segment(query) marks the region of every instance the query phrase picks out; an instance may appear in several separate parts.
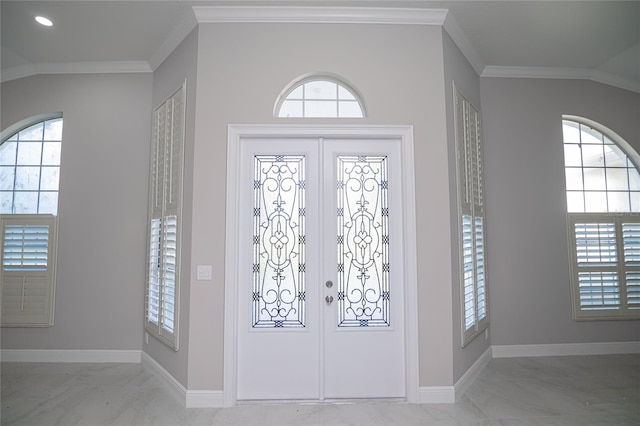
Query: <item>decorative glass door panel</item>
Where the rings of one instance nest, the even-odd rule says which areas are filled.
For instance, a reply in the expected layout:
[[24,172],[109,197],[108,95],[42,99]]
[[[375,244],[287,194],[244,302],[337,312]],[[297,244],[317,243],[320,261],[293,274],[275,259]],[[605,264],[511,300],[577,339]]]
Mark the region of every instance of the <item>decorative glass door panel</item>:
[[253,244],[254,248],[252,301],[253,305],[253,327],[304,327],[305,323],[304,310],[305,298],[305,231],[304,227],[305,211],[305,157],[298,155],[256,155],[254,161],[254,204],[253,208],[254,224]]
[[389,230],[388,221],[389,209],[387,197],[388,183],[386,156],[337,156],[337,220],[338,321],[338,327],[362,327],[371,326],[386,327],[390,326],[389,309]]

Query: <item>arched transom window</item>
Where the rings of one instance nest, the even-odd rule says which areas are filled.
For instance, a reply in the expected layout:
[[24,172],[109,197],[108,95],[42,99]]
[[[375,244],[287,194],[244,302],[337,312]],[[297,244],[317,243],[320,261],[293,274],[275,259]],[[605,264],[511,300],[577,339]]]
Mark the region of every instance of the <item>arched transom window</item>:
[[61,116],[50,119],[40,121],[12,134],[0,143],[0,214],[57,214],[60,165],[60,160],[63,120]]
[[283,91],[276,104],[274,116],[283,118],[288,117],[345,118],[361,118],[365,117],[363,104],[357,91],[348,84],[335,76],[323,75],[316,75],[301,78],[294,81]]

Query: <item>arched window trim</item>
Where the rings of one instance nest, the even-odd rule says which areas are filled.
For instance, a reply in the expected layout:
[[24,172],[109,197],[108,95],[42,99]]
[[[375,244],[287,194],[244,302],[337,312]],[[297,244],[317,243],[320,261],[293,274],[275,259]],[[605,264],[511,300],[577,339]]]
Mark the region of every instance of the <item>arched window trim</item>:
[[60,118],[63,118],[63,112],[54,112],[52,113],[46,113],[35,115],[19,121],[13,124],[0,132],[0,145],[16,133],[26,129],[27,128],[44,121]]
[[[315,81],[328,81],[337,84],[347,90],[354,96],[362,111],[362,118],[367,118],[367,112],[365,106],[364,98],[360,92],[349,82],[340,76],[336,74],[328,72],[320,72],[318,73],[307,73],[291,81],[280,93],[275,103],[273,111],[273,116],[280,119],[279,113],[283,103],[291,93],[299,87],[307,83]],[[318,118],[316,117],[295,117],[298,118]],[[344,117],[335,117],[339,119]]]

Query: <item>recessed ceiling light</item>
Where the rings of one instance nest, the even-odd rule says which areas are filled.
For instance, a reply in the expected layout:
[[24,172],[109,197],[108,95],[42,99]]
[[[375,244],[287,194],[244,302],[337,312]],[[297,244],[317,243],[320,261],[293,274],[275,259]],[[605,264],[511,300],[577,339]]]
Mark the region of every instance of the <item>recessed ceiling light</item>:
[[50,27],[53,26],[53,22],[49,19],[45,17],[41,16],[36,16],[35,19],[38,23],[44,26]]

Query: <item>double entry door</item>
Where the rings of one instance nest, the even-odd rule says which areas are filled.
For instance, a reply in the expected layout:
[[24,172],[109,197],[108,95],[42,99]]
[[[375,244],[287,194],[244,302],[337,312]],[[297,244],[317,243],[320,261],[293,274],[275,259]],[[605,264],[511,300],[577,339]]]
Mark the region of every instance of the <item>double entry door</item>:
[[313,400],[365,398],[402,398],[406,397],[405,366],[403,243],[400,140],[396,139],[293,137],[250,138],[240,139],[240,177],[238,211],[239,279],[237,297],[237,400]]

